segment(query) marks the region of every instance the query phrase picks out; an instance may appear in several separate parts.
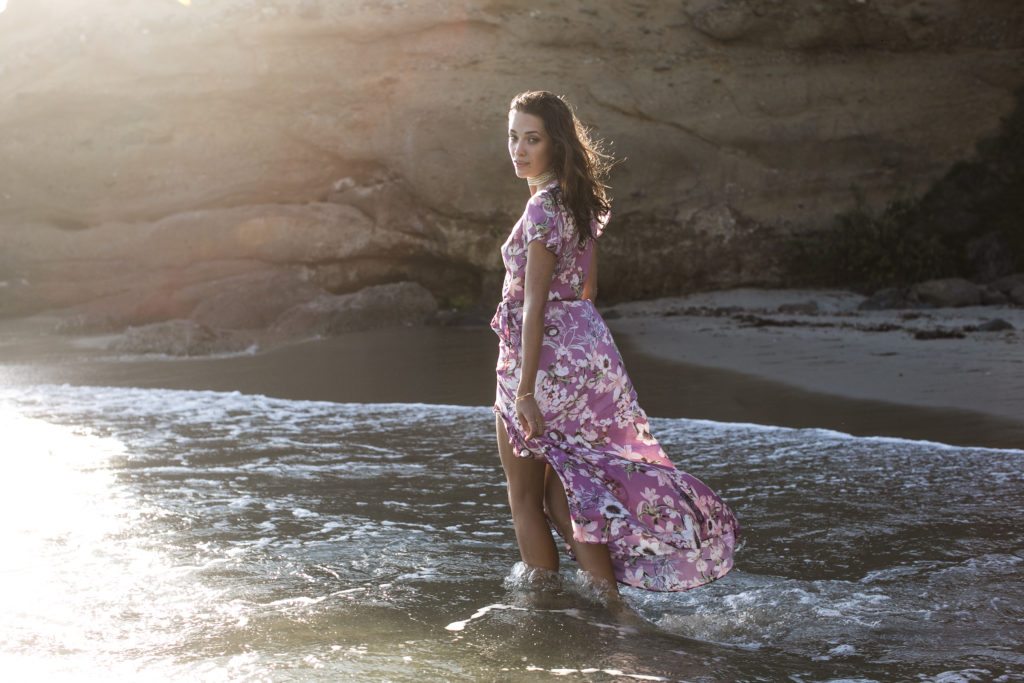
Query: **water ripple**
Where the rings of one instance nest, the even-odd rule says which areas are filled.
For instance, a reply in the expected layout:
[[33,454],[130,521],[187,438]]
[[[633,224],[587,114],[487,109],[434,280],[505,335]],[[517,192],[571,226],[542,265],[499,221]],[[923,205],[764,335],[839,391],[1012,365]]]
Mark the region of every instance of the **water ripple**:
[[655,432],[676,461],[723,493],[745,525],[746,546],[732,575],[705,588],[680,594],[625,593],[650,624],[632,635],[573,585],[568,561],[559,586],[501,586],[504,573],[517,559],[488,409],[421,405],[374,405],[289,401],[231,393],[41,386],[0,390],[0,415],[6,430],[3,486],[5,589],[0,592],[0,664],[8,671],[71,676],[220,680],[360,679],[548,680],[553,676],[649,680],[998,679],[1024,668],[1022,655],[1024,451],[960,448],[894,439],[858,439],[834,432],[680,420],[652,420]]

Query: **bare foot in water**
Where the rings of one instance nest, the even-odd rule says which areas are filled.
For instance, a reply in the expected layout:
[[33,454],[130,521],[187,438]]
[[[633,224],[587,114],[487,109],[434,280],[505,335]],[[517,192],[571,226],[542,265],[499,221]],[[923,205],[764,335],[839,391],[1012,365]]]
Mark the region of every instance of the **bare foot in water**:
[[560,602],[558,598],[562,596],[562,576],[556,571],[539,567],[533,567],[519,561],[513,567],[510,573],[504,580],[504,588],[515,592],[516,596],[512,603],[524,603],[519,606],[527,606],[537,608],[550,608],[558,606]]
[[643,618],[619,593],[617,584],[606,579],[598,578],[583,570],[578,570],[576,578],[578,587],[583,594],[598,602],[608,610],[618,623],[628,626],[641,626],[647,623]]

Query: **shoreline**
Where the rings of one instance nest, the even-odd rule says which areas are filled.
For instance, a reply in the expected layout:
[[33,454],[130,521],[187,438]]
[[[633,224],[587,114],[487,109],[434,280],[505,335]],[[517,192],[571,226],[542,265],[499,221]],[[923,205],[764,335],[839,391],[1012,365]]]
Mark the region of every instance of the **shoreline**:
[[[847,291],[737,289],[623,304],[605,309],[606,318],[620,345],[669,363],[675,362],[726,373],[699,391],[723,394],[713,400],[716,419],[753,413],[780,426],[821,426],[858,435],[887,435],[934,440],[952,444],[1024,448],[1024,308],[1009,305],[921,309],[859,310],[864,297]],[[1009,324],[1007,330],[983,331],[984,325],[996,319]],[[687,409],[690,415],[699,413],[702,405],[695,403]]]
[[[859,437],[883,437],[936,442],[949,445],[990,448],[1024,448],[1024,422],[975,411],[939,407],[917,406],[871,399],[863,399],[807,390],[796,386],[736,371],[671,361],[647,353],[630,334],[617,335],[617,341],[638,391],[641,405],[654,417],[705,419],[722,422],[746,423],[793,428],[827,429]],[[687,389],[681,392],[676,383],[685,378]]]
[[[801,290],[734,290],[626,304],[605,311],[614,335],[628,335],[644,351],[660,358],[736,371],[823,393],[919,406],[968,410],[1019,420],[1024,419],[1024,308],[1009,306],[861,311],[856,306],[864,298],[847,292]],[[997,318],[1012,326],[1008,330],[981,332],[976,328]]]
[[[849,349],[837,355],[837,334],[852,349],[858,335],[854,330],[814,327],[742,327],[731,317],[702,317],[663,313],[691,301],[674,299],[615,306],[609,320],[642,406],[651,417],[703,419],[798,428],[823,428],[860,436],[880,436],[940,442],[953,445],[1004,448],[1024,448],[1024,420],[1008,417],[1005,405],[984,405],[978,411],[939,403],[951,390],[972,397],[985,377],[949,365],[948,353],[962,354],[963,349],[947,349],[933,361],[948,364],[936,390],[919,371],[929,363],[908,363],[900,356],[851,355]],[[492,403],[497,342],[488,327],[405,327],[346,333],[335,337],[290,344],[248,354],[184,358],[124,357],[105,350],[106,337],[25,336],[25,326],[0,325],[0,382],[6,385],[63,384],[232,391],[289,399],[371,403],[399,402],[486,406]],[[892,363],[904,368],[910,398],[893,391],[894,400],[857,394],[876,372],[888,372]],[[846,375],[847,380],[825,392],[819,387],[832,379],[821,367]],[[890,333],[863,333],[885,343],[933,344],[891,338]],[[984,353],[988,353],[989,341],[949,340]],[[764,365],[759,373],[747,371],[770,351],[778,362]],[[1011,399],[1024,401],[1024,386],[1015,393],[1011,382]],[[770,330],[773,344],[755,343]],[[810,374],[794,372],[802,366],[813,368]],[[875,368],[877,357],[890,362]],[[812,338],[825,330],[826,340]],[[821,347],[809,355],[809,345]],[[1013,355],[998,362],[1014,362]]]

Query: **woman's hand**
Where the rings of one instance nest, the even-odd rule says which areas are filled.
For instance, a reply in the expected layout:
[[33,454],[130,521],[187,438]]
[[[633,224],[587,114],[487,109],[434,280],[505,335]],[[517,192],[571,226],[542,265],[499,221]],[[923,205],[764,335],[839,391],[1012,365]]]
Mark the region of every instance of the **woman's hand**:
[[525,440],[529,441],[535,436],[542,435],[544,430],[545,425],[543,415],[539,408],[538,404],[533,396],[528,396],[524,398],[516,400],[515,406],[517,416],[522,427],[525,431]]

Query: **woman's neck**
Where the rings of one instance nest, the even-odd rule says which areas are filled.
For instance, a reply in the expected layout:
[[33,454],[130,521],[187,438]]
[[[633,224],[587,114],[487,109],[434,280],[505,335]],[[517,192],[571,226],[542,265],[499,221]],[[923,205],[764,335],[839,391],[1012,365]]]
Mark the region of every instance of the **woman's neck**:
[[531,192],[531,196],[554,180],[556,176],[553,170],[549,170],[535,176],[527,178],[527,181]]

